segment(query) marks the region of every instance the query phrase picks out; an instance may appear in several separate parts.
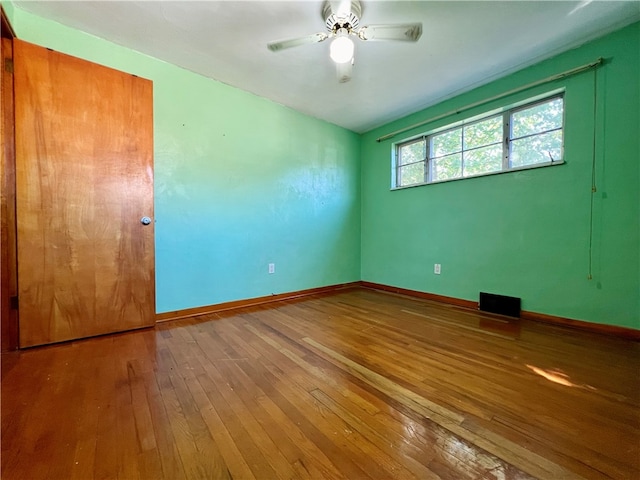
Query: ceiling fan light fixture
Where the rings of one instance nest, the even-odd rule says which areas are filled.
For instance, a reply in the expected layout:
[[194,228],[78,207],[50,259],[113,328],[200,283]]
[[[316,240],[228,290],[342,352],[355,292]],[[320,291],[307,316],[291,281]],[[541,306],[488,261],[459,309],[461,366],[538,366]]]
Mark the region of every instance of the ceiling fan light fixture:
[[360,17],[362,13],[361,0],[324,0],[322,6],[322,17],[325,22],[327,33],[321,32],[302,37],[273,42],[267,44],[268,49],[275,52],[303,45],[319,43],[330,39],[330,57],[336,65],[336,70],[339,83],[349,82],[353,69],[355,48],[353,37],[357,37],[359,41],[394,41],[417,42],[422,33],[422,23],[366,25],[360,28]]
[[347,29],[342,28],[337,31],[336,36],[332,41],[330,45],[330,57],[335,63],[342,64],[351,61],[354,55],[354,51],[355,47],[353,42],[349,37]]

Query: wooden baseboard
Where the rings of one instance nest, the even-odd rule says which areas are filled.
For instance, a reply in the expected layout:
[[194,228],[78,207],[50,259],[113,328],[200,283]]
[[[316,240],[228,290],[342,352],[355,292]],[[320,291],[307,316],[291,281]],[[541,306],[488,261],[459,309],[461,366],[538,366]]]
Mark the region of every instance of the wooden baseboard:
[[360,284],[362,287],[410,296],[429,300],[458,306],[473,309],[477,309],[478,305],[478,302],[451,297],[425,292],[396,287],[365,281],[361,281]]
[[[640,341],[640,330],[620,326],[601,324],[534,312],[526,311],[521,311],[520,318],[530,320],[556,325],[573,328],[599,334],[611,335],[629,340]],[[478,302],[435,294],[396,287],[365,281],[359,282],[362,287],[405,295],[439,302],[476,310],[478,309]]]
[[331,293],[342,289],[360,287],[360,281],[314,288],[297,291],[233,301],[217,304],[161,313],[156,314],[156,323],[176,320],[188,317],[198,316],[230,310],[259,305],[285,300],[287,300],[319,294]]
[[[319,294],[327,294],[343,289],[359,287],[399,294],[475,310],[478,310],[478,302],[452,297],[397,287],[365,281],[352,282],[266,296],[227,302],[211,305],[161,313],[156,315],[156,323],[158,323],[242,308],[309,296]],[[594,333],[604,334],[637,341],[640,341],[640,330],[625,327],[595,323],[528,311],[522,311],[520,318],[530,320],[577,329]]]
[[620,338],[624,338],[629,340],[640,341],[640,330],[620,326],[601,324],[579,320],[572,319],[528,311],[521,311],[521,318],[541,322],[578,329],[595,333],[615,336]]

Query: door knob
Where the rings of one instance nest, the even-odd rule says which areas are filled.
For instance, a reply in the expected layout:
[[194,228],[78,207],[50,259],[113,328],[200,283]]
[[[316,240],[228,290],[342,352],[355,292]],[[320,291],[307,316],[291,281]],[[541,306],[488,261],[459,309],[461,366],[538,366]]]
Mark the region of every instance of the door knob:
[[151,218],[147,216],[143,216],[140,221],[143,224],[141,225],[145,225],[145,226],[150,224],[152,220],[151,219]]

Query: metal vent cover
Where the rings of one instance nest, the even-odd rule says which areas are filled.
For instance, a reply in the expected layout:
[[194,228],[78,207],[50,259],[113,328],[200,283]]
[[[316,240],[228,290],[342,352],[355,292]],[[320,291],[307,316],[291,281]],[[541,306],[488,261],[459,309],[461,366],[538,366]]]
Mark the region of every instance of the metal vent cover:
[[479,310],[519,318],[521,310],[521,298],[494,294],[482,292],[479,293]]

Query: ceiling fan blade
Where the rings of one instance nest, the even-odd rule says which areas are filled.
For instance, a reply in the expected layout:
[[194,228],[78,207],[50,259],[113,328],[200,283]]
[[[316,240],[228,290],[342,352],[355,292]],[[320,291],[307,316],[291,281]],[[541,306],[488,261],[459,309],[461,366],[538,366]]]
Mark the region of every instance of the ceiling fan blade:
[[358,32],[358,37],[363,40],[370,41],[384,41],[391,40],[416,42],[421,37],[422,31],[422,23],[413,23],[409,24],[385,25],[368,25],[361,28]]
[[339,83],[346,83],[351,79],[354,60],[355,59],[351,59],[351,61],[344,63],[336,63],[336,70]]
[[307,44],[316,43],[322,42],[327,39],[329,35],[323,32],[319,32],[308,36],[274,42],[272,42],[267,45],[268,49],[274,52]]

